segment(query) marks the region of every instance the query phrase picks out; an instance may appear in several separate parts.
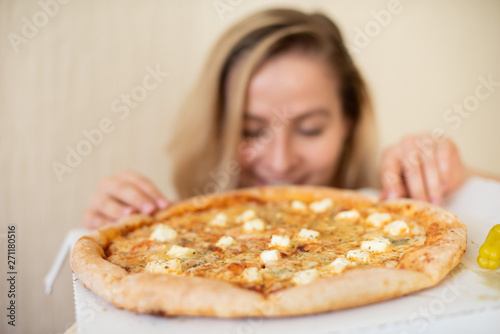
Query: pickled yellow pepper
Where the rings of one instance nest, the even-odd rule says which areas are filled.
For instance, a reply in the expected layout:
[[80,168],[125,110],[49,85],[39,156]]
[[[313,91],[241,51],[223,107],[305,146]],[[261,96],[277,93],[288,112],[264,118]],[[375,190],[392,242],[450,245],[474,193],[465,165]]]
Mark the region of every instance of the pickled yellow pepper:
[[500,224],[496,224],[490,231],[487,236],[485,241],[479,250],[479,255],[477,261],[480,267],[493,270],[499,267],[500,263]]

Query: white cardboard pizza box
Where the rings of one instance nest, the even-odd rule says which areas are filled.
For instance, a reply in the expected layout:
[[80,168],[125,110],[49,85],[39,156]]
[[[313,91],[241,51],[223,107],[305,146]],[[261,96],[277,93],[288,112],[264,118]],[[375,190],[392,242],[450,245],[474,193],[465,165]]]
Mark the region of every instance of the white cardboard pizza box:
[[457,215],[468,227],[468,249],[461,262],[438,286],[393,300],[357,308],[316,315],[276,319],[251,318],[247,319],[218,319],[195,317],[173,317],[167,318],[138,314],[124,310],[120,310],[83,287],[74,276],[74,288],[77,326],[79,333],[228,333],[330,333],[445,333],[449,332],[458,333],[500,333],[500,269],[493,271],[482,269],[476,264],[478,250],[492,226],[500,222],[500,183],[472,177],[451,197],[446,200],[444,207]]

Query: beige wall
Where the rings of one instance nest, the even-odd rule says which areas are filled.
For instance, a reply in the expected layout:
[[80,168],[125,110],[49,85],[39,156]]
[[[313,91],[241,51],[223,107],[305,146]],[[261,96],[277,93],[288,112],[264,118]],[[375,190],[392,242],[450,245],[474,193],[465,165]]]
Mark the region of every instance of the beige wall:
[[[400,12],[391,15],[389,23],[377,30],[377,22],[371,12],[387,8],[390,1],[266,1],[262,0],[180,1],[72,1],[60,6],[55,14],[44,22],[38,1],[0,1],[0,150],[1,154],[0,185],[1,253],[5,254],[7,225],[16,224],[18,229],[18,253],[19,333],[62,332],[74,319],[70,271],[67,262],[51,297],[43,294],[43,276],[47,271],[66,232],[81,225],[81,215],[89,195],[100,178],[123,167],[129,167],[148,175],[169,195],[173,194],[168,181],[168,160],[163,150],[179,104],[196,77],[208,48],[217,36],[233,22],[254,11],[275,5],[290,4],[299,8],[324,10],[337,20],[373,90],[383,147],[406,134],[441,128],[458,143],[464,160],[472,166],[500,174],[500,155],[497,147],[500,142],[500,86],[495,88],[468,117],[449,114],[449,123],[443,118],[454,103],[473,103],[475,91],[481,77],[500,82],[500,1],[420,1],[400,0]],[[64,162],[67,146],[74,149],[85,138],[82,132],[100,126],[113,128],[90,153],[59,181],[51,166],[54,161]],[[139,89],[148,67],[157,68],[169,74],[123,119],[112,110],[112,103],[124,93]],[[22,38],[23,17],[33,23],[33,15],[41,26],[20,44],[14,47],[8,38]],[[213,3],[235,3],[220,17]],[[370,27],[372,36],[362,46],[358,31]],[[0,308],[5,311],[5,280],[1,279]],[[5,256],[1,255],[1,273],[6,271]],[[2,310],[2,327],[6,326]]]

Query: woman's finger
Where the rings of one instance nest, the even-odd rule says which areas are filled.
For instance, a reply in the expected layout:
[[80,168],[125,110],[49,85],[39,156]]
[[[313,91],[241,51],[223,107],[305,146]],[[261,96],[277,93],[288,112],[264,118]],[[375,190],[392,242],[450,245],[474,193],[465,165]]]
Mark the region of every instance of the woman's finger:
[[110,221],[109,219],[103,216],[97,212],[91,210],[87,210],[84,214],[83,218],[85,227],[89,229],[97,229],[101,227]]
[[93,211],[97,212],[111,221],[117,220],[125,216],[129,215],[133,212],[133,208],[130,207],[115,199],[115,198],[98,193],[91,199],[90,207]]
[[427,197],[432,203],[436,205],[440,205],[442,200],[443,191],[441,186],[440,175],[435,147],[432,147],[425,151],[421,151],[420,158],[421,156],[423,174],[425,179],[424,184],[427,191]]
[[134,185],[139,188],[142,192],[154,200],[156,206],[160,209],[165,209],[169,204],[169,203],[161,192],[154,184],[154,183],[145,177],[133,171],[125,169],[117,173],[117,177],[118,177],[127,182]]
[[402,172],[399,151],[396,146],[390,148],[385,151],[382,157],[382,161],[380,169],[380,178],[382,186],[381,199],[389,199],[403,197],[407,194],[406,193],[402,178]]
[[126,182],[121,179],[112,177],[104,180],[100,187],[100,192],[121,202],[125,205],[133,208],[142,213],[149,214],[156,210],[155,200],[146,195],[136,186]]
[[405,186],[410,196],[415,199],[426,201],[428,200],[426,193],[424,175],[422,171],[422,160],[420,156],[420,153],[414,142],[413,138],[409,137],[405,139],[400,147],[400,153],[402,157],[402,166]]

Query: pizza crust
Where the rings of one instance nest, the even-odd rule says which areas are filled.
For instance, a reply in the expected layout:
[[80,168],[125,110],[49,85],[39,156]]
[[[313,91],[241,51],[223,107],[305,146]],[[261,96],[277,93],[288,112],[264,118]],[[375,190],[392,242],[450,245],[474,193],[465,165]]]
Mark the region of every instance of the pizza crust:
[[308,285],[298,286],[278,292],[270,298],[275,307],[268,316],[278,316],[308,314],[337,310],[369,304],[386,300],[432,286],[432,281],[424,274],[414,271],[383,268],[368,268],[363,270],[353,270],[337,276],[319,279]]
[[457,220],[456,216],[441,208],[424,202],[406,199],[400,199],[389,201],[381,202],[377,207],[402,214],[405,216],[417,219],[423,224],[427,235],[426,241],[422,247],[404,254],[397,267],[397,268],[414,270],[425,274],[436,284],[441,280],[459,263],[462,256],[466,250],[466,226]]
[[273,317],[303,315],[342,309],[382,301],[436,285],[457,265],[466,249],[466,226],[458,221],[455,216],[440,208],[424,202],[403,199],[379,202],[356,192],[322,187],[271,187],[253,188],[189,199],[157,214],[155,218],[161,220],[189,212],[226,207],[243,202],[264,202],[268,200],[293,200],[312,201],[327,198],[347,207],[366,207],[374,205],[378,208],[400,213],[421,220],[428,234],[424,246],[404,254],[396,269],[382,268],[373,268],[349,270],[340,275],[318,279],[309,284],[297,286],[274,293],[266,297],[260,293],[245,289],[224,281],[202,278],[144,273],[130,274],[122,268],[106,261],[104,250],[116,236],[144,225],[152,224],[154,220],[150,217],[142,215],[131,216],[81,238],[74,247],[71,262],[72,269],[84,286],[118,307],[138,312],[168,316],[175,315],[230,317]]

